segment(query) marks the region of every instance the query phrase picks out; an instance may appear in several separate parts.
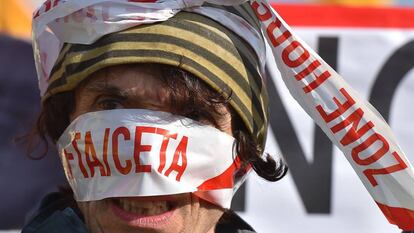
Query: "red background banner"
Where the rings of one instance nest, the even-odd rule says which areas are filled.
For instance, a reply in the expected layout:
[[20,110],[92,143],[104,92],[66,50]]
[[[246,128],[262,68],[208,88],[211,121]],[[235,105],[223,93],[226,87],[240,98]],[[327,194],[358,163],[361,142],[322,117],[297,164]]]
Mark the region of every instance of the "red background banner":
[[414,28],[414,9],[407,8],[387,7],[358,7],[312,5],[282,4],[271,4],[290,26],[309,27],[340,27],[379,28]]

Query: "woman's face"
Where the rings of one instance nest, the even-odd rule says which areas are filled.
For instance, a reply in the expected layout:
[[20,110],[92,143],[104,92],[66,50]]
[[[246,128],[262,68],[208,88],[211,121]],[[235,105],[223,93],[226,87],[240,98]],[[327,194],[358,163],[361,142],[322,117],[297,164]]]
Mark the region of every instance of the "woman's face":
[[[190,193],[174,195],[147,197],[110,198],[99,201],[79,202],[78,205],[84,216],[86,224],[92,233],[121,233],[144,232],[199,233],[214,232],[214,227],[223,213],[223,209],[207,202]],[[70,115],[71,121],[81,114],[94,111],[127,108],[138,108],[171,112],[172,108],[169,103],[169,92],[160,78],[161,72],[153,65],[139,65],[135,66],[119,66],[108,68],[95,74],[85,83],[79,86],[75,91],[76,101],[75,111]],[[215,120],[220,130],[232,135],[231,115],[227,107],[221,106]],[[213,122],[203,122],[213,126]]]

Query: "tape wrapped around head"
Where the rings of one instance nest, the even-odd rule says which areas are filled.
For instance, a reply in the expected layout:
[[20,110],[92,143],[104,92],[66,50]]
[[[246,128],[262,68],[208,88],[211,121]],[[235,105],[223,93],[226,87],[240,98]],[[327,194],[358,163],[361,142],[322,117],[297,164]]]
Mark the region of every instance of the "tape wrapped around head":
[[[94,201],[112,197],[150,196],[169,195],[184,193],[192,193],[223,208],[230,208],[232,197],[237,189],[244,181],[251,167],[242,168],[240,164],[240,158],[234,154],[234,138],[227,134],[211,126],[205,125],[190,119],[164,112],[141,109],[118,109],[86,113],[80,116],[73,121],[58,140],[57,145],[66,176],[77,201]],[[211,150],[212,146],[221,150]]]
[[[175,66],[191,73],[202,80],[216,91],[225,95],[231,93],[230,104],[241,118],[251,134],[256,137],[259,145],[264,148],[267,125],[267,94],[262,79],[260,59],[254,49],[243,39],[227,28],[210,18],[195,13],[181,12],[163,22],[141,25],[103,36],[91,45],[68,43],[64,44],[49,76],[46,90],[43,96],[43,101],[58,93],[74,90],[80,82],[86,79],[93,73],[105,67],[133,63],[155,63]],[[244,10],[246,15],[254,13]],[[240,12],[245,8],[240,8]]]

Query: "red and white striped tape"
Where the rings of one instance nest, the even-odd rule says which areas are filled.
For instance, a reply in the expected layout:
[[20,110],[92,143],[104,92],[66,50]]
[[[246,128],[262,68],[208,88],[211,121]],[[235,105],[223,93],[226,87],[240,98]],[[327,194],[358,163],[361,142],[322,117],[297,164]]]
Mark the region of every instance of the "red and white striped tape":
[[168,113],[141,109],[117,109],[83,114],[73,121],[63,134],[58,141],[59,152],[67,178],[73,190],[77,201],[92,201],[112,197],[143,196],[151,196],[187,193],[193,193],[209,201],[225,208],[229,208],[234,191],[243,180],[235,176],[240,168],[238,157],[234,158],[233,149],[234,138],[213,127],[201,124],[186,118],[172,115]]
[[283,79],[291,94],[344,154],[373,198],[390,222],[397,225],[404,230],[414,230],[414,173],[411,165],[399,147],[388,125],[374,108],[354,91],[334,70],[297,36],[267,2],[263,0],[252,0],[250,3],[262,25],[262,33],[266,36],[274,56],[267,61],[276,63]]

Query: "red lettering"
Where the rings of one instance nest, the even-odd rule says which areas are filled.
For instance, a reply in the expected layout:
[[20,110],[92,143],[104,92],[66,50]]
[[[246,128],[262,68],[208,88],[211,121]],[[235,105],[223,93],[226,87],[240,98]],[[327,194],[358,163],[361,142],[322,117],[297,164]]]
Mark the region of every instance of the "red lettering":
[[45,10],[45,12],[47,12],[51,9],[52,5],[52,4],[51,0],[46,0],[48,1],[44,2]]
[[108,144],[110,132],[110,128],[106,128],[105,131],[104,137],[103,152],[103,161],[106,168],[107,174],[107,176],[111,176],[111,172],[110,167],[108,163],[108,152],[107,154],[108,148]]
[[266,12],[264,14],[260,14],[259,12],[259,8],[260,6],[256,1],[252,3],[251,6],[255,12],[260,21],[266,21],[272,17],[271,11],[268,6],[262,3],[261,5],[265,10]]
[[397,152],[393,152],[392,154],[397,161],[397,164],[395,165],[390,166],[386,168],[376,169],[368,169],[363,172],[370,182],[374,187],[378,185],[377,181],[375,180],[374,175],[383,175],[392,173],[406,169],[408,167],[407,165]]
[[[274,47],[277,47],[285,41],[293,35],[288,31],[283,32],[279,37],[275,38],[274,32],[276,29],[280,29],[282,24],[280,20],[277,18],[269,24],[266,30],[269,38],[271,42]],[[260,21],[266,21],[272,18],[271,10],[270,9],[267,5],[262,3],[260,6],[259,3],[255,2],[254,1],[251,5],[256,14]],[[259,11],[259,7],[261,6],[264,8],[265,12],[264,14],[260,14]]]
[[[389,149],[389,145],[385,138],[381,135],[377,133],[376,133],[372,135],[361,144],[352,149],[352,157],[355,162],[360,165],[365,165],[363,166],[369,165],[375,162],[385,155],[388,151]],[[382,147],[379,149],[373,154],[367,158],[366,159],[362,159],[359,157],[359,153],[369,148],[374,142],[378,141],[382,142]]]
[[312,73],[315,78],[316,79],[302,89],[305,91],[303,92],[308,93],[314,90],[320,86],[322,84],[328,79],[331,77],[331,73],[328,71],[324,71],[323,73],[319,75],[314,75],[316,74]]
[[99,167],[100,172],[101,176],[105,176],[107,175],[105,171],[105,169],[101,162],[98,160],[92,139],[92,136],[90,131],[87,131],[85,135],[85,153],[86,161],[91,172],[91,177],[94,177],[95,173],[95,167]]
[[55,0],[53,6],[54,7],[55,7],[59,4],[60,0]]
[[134,153],[134,158],[136,166],[136,173],[145,172],[151,172],[151,165],[142,165],[140,159],[140,154],[143,152],[147,152],[151,151],[152,146],[150,145],[143,145],[141,144],[142,134],[145,133],[155,133],[156,129],[157,128],[152,127],[138,126],[137,125],[135,134]]
[[[43,7],[44,9],[44,13],[45,13],[52,9],[52,0],[47,0],[47,1],[43,3],[41,7],[36,11],[33,17],[33,19],[38,18],[36,17],[40,16],[40,11],[41,11]],[[59,4],[60,0],[55,0],[53,3],[53,8],[57,6]]]
[[[293,68],[297,67],[301,65],[310,57],[310,53],[297,41],[292,41],[289,46],[288,46],[283,50],[282,54],[282,58],[285,64],[290,67]],[[297,58],[295,60],[291,60],[289,55],[299,48],[303,50],[301,55]]]
[[303,70],[297,74],[295,76],[296,80],[300,81],[301,80],[305,78],[305,77],[309,75],[318,68],[321,64],[317,59],[310,64]]
[[336,133],[342,130],[347,126],[351,124],[353,124],[351,128],[340,141],[343,146],[346,146],[360,138],[367,132],[374,127],[374,124],[370,121],[365,124],[360,128],[358,130],[358,126],[364,114],[363,110],[359,108],[345,119],[341,122],[331,128],[332,133]]
[[289,39],[292,35],[290,31],[286,31],[282,33],[279,37],[275,38],[274,32],[276,28],[280,30],[281,25],[281,21],[277,18],[269,24],[266,30],[268,36],[273,46],[276,47],[280,46],[282,43]]
[[36,11],[33,17],[33,19],[36,19],[40,14],[40,9]]
[[112,150],[115,166],[120,173],[124,175],[128,174],[131,170],[132,166],[132,164],[131,160],[126,160],[125,162],[125,166],[122,166],[122,165],[119,158],[118,142],[118,138],[121,133],[124,137],[124,140],[130,140],[130,133],[127,127],[118,127],[114,132],[112,136]]
[[[165,172],[165,176],[169,176],[172,171],[176,171],[177,173],[176,180],[180,182],[181,177],[183,174],[187,166],[187,162],[186,153],[188,141],[188,137],[184,136],[183,137],[176,149],[175,153],[174,154],[173,161],[171,165],[167,171]],[[177,165],[181,154],[182,165]]]
[[336,97],[333,97],[333,100],[338,107],[335,111],[329,114],[325,112],[321,105],[316,106],[316,108],[319,113],[326,123],[328,123],[335,119],[341,115],[345,112],[352,106],[355,104],[355,101],[348,93],[344,88],[341,88],[340,91],[342,94],[346,99],[347,100],[343,103],[340,103]]
[[74,149],[77,155],[78,159],[78,164],[81,171],[85,179],[89,177],[84,165],[83,164],[81,154],[78,148],[77,141],[77,140],[81,139],[81,135],[80,132],[76,132],[75,135],[74,140],[72,142],[72,146]]
[[73,179],[72,169],[70,164],[69,160],[74,160],[73,154],[68,152],[65,149],[63,150],[65,157],[68,170],[68,174],[69,172],[68,176],[70,176],[67,178],[72,179]]
[[159,128],[156,128],[156,133],[164,136],[163,139],[160,150],[160,163],[158,168],[158,172],[160,173],[164,170],[166,161],[166,151],[169,143],[169,139],[171,138],[175,139],[177,138],[177,134],[174,134],[170,135],[170,132],[167,130]]

